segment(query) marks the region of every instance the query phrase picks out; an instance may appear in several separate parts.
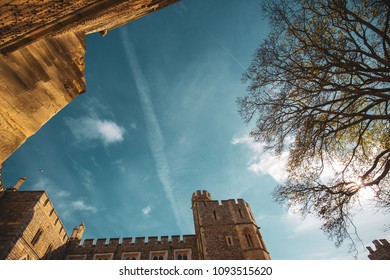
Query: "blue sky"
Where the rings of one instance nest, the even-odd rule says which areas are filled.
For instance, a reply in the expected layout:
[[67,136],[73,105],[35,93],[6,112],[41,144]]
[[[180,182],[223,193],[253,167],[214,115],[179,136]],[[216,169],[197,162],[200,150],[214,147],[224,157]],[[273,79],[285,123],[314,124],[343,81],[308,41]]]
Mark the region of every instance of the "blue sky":
[[[207,189],[215,199],[243,198],[250,204],[272,258],[277,259],[353,259],[346,247],[336,249],[319,228],[321,223],[309,217],[305,220],[274,203],[270,195],[273,189],[286,175],[282,167],[287,155],[278,159],[263,151],[261,143],[253,143],[248,136],[251,126],[246,126],[237,113],[236,98],[246,94],[246,87],[240,80],[255,50],[267,33],[267,22],[262,18],[259,0],[183,0],[178,3],[109,32],[104,38],[97,34],[87,35],[86,70],[87,92],[74,100],[34,135],[4,163],[3,182],[10,187],[23,175],[28,179],[20,190],[46,190],[50,197],[69,234],[81,221],[86,224],[85,238],[155,236],[194,233],[190,201],[192,193],[198,189]],[[382,229],[389,217],[367,210],[358,212],[355,218],[364,245],[370,245],[373,239],[389,237]],[[358,258],[366,259],[366,252],[362,251]]]

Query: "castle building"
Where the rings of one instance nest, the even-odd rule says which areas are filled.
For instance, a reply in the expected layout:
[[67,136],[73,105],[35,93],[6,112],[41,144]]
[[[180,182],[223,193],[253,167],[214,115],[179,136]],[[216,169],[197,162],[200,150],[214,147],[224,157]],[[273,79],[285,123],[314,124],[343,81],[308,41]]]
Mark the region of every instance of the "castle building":
[[50,200],[45,191],[18,191],[21,181],[14,188],[0,190],[0,259],[55,259],[78,260],[142,260],[214,260],[219,259],[242,260],[269,260],[270,256],[250,208],[248,204],[242,199],[236,200],[232,199],[219,201],[211,199],[211,194],[204,190],[194,192],[192,196],[192,207],[195,230],[195,234],[155,237],[115,238],[89,239],[81,240],[86,226],[82,223],[74,229],[69,237]]
[[4,186],[0,186],[0,259],[61,259],[65,251],[69,239],[66,231],[51,202],[45,191],[17,191],[18,187],[24,182],[24,177],[13,188],[5,189]]
[[92,33],[99,32],[104,36],[115,28],[177,2],[178,0],[65,0],[56,1],[24,0],[15,1],[5,0],[0,2],[0,130],[1,134],[0,153],[0,163],[4,162],[9,156],[31,136],[35,133],[51,118],[75,98],[86,91],[86,83],[84,75],[84,54],[86,50],[85,35]]
[[375,246],[375,250],[373,250],[369,245],[367,248],[370,253],[367,257],[371,260],[390,260],[390,244],[388,240],[384,239],[379,239],[381,240],[374,240],[373,242]]

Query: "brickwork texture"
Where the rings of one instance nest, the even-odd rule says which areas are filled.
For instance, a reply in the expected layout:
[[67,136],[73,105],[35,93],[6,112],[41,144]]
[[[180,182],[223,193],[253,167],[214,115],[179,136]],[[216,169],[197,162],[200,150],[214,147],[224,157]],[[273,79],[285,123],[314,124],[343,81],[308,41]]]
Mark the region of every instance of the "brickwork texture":
[[206,191],[196,191],[192,197],[192,207],[194,219],[195,234],[179,236],[143,237],[105,238],[81,240],[85,228],[84,224],[77,225],[69,238],[66,231],[46,193],[42,191],[18,191],[7,189],[0,198],[0,241],[1,259],[52,259],[89,260],[108,259],[112,260],[129,259],[161,259],[165,260],[184,259],[200,260],[205,259],[229,259],[233,260],[248,259],[260,259],[265,260],[270,258],[248,204],[243,200],[225,200],[221,201],[211,200],[211,195]]

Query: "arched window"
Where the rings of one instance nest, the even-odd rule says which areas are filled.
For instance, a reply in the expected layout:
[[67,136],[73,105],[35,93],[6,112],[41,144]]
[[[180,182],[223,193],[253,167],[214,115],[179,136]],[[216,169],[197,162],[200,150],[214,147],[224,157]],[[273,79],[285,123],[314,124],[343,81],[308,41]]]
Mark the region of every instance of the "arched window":
[[243,231],[243,235],[245,239],[245,242],[248,248],[258,247],[256,246],[258,246],[256,241],[256,237],[253,233],[249,228],[245,228]]
[[245,238],[247,242],[248,247],[253,247],[253,243],[251,234],[249,233],[245,233]]
[[43,232],[43,231],[42,229],[38,229],[38,230],[32,240],[31,239],[31,244],[34,245],[37,243],[41,236]]
[[239,214],[242,219],[243,217],[241,209],[238,209]]
[[111,260],[113,259],[113,255],[115,254],[111,253],[98,253],[100,254],[95,254],[93,258],[95,260]]
[[153,251],[149,253],[151,254],[150,255],[149,258],[153,260],[167,260],[168,258],[168,251]]
[[233,245],[233,241],[232,236],[226,236],[226,241],[228,246],[232,246]]
[[141,258],[141,253],[139,252],[124,252],[122,255],[122,259],[125,260],[140,260]]
[[53,246],[54,245],[50,244],[47,249],[45,253],[44,258],[47,259],[52,251],[53,250]]
[[181,254],[178,254],[177,259],[180,260],[188,260],[187,254],[185,253]]
[[176,249],[178,250],[174,250],[174,259],[179,260],[187,260],[191,259],[191,249]]

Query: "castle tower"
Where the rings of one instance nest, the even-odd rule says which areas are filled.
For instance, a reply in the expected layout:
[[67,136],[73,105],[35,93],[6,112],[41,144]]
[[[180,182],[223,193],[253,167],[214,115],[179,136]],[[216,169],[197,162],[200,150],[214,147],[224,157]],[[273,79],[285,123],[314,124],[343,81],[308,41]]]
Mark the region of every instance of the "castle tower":
[[75,239],[77,240],[81,240],[85,229],[85,227],[84,223],[79,224],[81,225],[75,227],[73,230],[72,234],[70,238],[73,240]]
[[373,250],[370,246],[366,247],[368,250],[370,254],[368,256],[369,259],[372,260],[390,260],[390,242],[386,239],[382,239],[378,240],[374,240],[373,242],[375,246],[375,250]]
[[194,219],[195,233],[197,237],[197,246],[200,259],[231,259],[235,260],[244,259],[259,259],[266,260],[271,258],[267,250],[260,232],[249,206],[244,200],[240,199],[236,200],[232,199],[219,202],[211,199],[211,195],[206,191],[198,191],[192,194],[192,207]]

